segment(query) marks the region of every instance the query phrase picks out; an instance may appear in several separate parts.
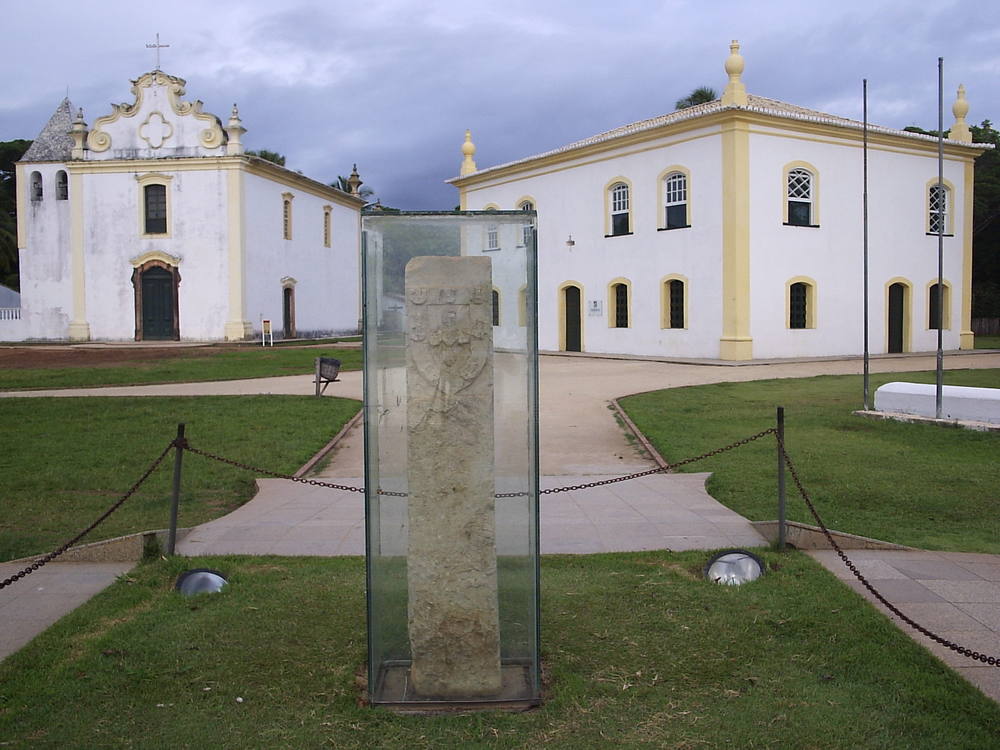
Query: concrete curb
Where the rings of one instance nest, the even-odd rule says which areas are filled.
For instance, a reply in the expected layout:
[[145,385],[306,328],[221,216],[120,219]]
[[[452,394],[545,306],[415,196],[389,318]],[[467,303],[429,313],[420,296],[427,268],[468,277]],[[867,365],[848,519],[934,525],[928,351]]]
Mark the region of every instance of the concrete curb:
[[871,410],[855,410],[854,415],[872,419],[889,420],[921,424],[933,424],[938,426],[973,430],[983,432],[1000,432],[1000,424],[968,420],[940,419],[899,412],[887,412]]
[[[157,554],[166,547],[168,529],[140,532],[72,547],[53,560],[64,563],[109,562],[138,562],[149,554]],[[18,564],[29,565],[43,556],[41,554],[9,561],[4,564]],[[177,528],[176,541],[180,541],[190,532],[192,528]]]
[[[833,549],[820,527],[786,520],[786,544],[800,550]],[[916,550],[913,548],[893,543],[838,531],[830,530],[831,535],[842,550]],[[772,543],[776,543],[778,539],[778,520],[751,522],[751,524],[762,536]]]

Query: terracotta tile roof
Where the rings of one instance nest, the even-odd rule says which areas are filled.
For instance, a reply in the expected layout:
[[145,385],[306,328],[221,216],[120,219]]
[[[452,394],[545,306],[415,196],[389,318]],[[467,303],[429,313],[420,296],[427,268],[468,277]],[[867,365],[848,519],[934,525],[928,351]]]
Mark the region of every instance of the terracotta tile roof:
[[[780,118],[825,124],[860,131],[864,126],[862,122],[748,93],[748,106],[723,105],[720,99],[683,109],[667,114],[632,123],[535,155],[479,170],[465,177],[481,175],[558,154],[569,152],[592,145],[607,142],[630,135],[694,119],[718,112],[739,109]],[[896,135],[927,142],[936,142],[936,137],[868,123],[868,132]],[[949,144],[980,149],[992,147],[988,144],[970,144],[946,139]],[[461,178],[453,178],[450,182]]]

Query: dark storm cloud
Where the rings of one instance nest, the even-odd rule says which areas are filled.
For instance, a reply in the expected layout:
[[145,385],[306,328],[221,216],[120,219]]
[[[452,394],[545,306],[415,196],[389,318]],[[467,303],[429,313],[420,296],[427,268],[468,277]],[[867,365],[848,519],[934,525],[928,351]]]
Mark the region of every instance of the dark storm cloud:
[[992,4],[958,0],[937,4],[849,1],[836,6],[785,2],[622,0],[618,2],[423,2],[375,0],[364,4],[316,0],[286,3],[281,9],[254,0],[226,5],[177,0],[170,15],[151,21],[136,3],[106,0],[100,14],[67,14],[65,3],[44,0],[4,10],[12,28],[0,69],[7,88],[0,97],[0,140],[36,135],[69,87],[73,103],[84,108],[89,123],[108,111],[108,103],[131,100],[128,81],[153,67],[153,56],[144,46],[158,32],[171,47],[163,50],[163,69],[188,81],[188,97],[203,99],[206,110],[226,118],[234,101],[239,104],[248,146],[284,152],[289,166],[326,183],[349,173],[353,163],[384,203],[405,208],[450,208],[457,203],[456,191],[442,181],[457,174],[464,130],[471,127],[481,168],[538,153],[626,123],[672,111],[674,102],[702,84],[723,90],[729,39],[740,38],[746,63],[744,79],[750,92],[852,117],[860,117],[860,79],[870,79],[872,121],[891,126],[936,125],[936,58],[946,58],[946,125],[958,82],[969,89],[972,122],[994,117],[1000,96],[1000,13]]

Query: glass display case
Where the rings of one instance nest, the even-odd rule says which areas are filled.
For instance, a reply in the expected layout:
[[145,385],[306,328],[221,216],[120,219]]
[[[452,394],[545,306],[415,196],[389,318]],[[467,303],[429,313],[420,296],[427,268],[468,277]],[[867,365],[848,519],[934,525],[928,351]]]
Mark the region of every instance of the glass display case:
[[369,698],[372,704],[411,710],[533,705],[539,701],[538,448],[535,212],[527,211],[421,213],[370,211],[363,215],[363,301]]

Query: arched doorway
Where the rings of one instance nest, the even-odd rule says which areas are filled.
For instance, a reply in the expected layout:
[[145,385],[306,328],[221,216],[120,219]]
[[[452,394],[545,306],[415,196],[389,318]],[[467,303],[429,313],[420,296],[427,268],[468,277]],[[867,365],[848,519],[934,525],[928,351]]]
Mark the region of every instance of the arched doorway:
[[892,353],[901,353],[906,351],[906,310],[908,302],[907,286],[899,281],[888,286],[887,317],[887,352]]
[[566,285],[562,291],[563,297],[562,301],[563,313],[563,351],[582,352],[582,318],[581,291],[579,287],[574,285]]
[[180,276],[176,266],[171,266],[160,260],[152,260],[136,268],[133,272],[132,279],[135,297],[135,340],[179,340],[178,288],[180,280]]

